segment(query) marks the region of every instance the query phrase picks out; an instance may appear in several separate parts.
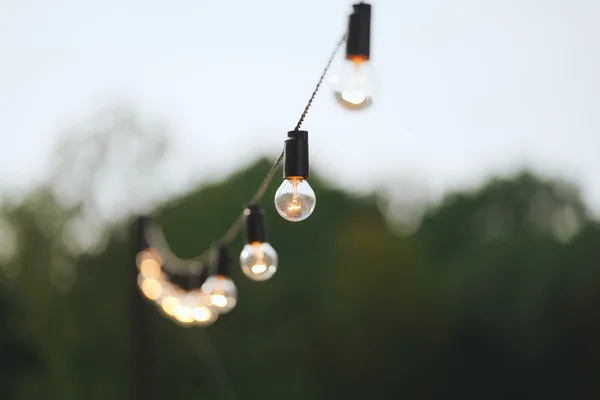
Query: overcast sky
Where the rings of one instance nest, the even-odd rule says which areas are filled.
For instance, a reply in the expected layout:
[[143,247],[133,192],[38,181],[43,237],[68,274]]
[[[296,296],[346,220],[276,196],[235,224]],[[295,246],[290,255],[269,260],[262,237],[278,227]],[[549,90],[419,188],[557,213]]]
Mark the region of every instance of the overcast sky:
[[[352,2],[338,0],[256,1],[58,0],[0,0],[0,132],[3,146],[0,161],[0,184],[9,185],[35,182],[41,175],[57,135],[72,123],[91,116],[96,109],[117,100],[127,100],[148,115],[158,117],[170,126],[173,140],[179,143],[181,173],[200,177],[221,176],[260,155],[278,153],[287,130],[292,129],[331,50],[342,33]],[[458,1],[436,0],[403,1],[381,0],[374,2],[372,62],[381,82],[381,93],[374,108],[358,114],[340,110],[327,85],[318,96],[305,125],[311,135],[311,158],[316,171],[341,185],[363,190],[409,177],[434,193],[479,182],[490,173],[505,173],[524,165],[581,182],[586,198],[600,211],[600,3],[596,0],[472,0]]]

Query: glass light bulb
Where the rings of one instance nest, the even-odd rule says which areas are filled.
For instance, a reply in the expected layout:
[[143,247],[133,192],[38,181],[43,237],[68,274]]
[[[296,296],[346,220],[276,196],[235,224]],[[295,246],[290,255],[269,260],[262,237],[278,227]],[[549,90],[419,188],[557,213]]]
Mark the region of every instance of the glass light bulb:
[[240,255],[240,262],[242,270],[246,276],[255,281],[264,281],[272,277],[276,272],[278,264],[278,256],[276,252],[269,243],[254,242],[250,244],[245,245]]
[[285,220],[296,222],[304,220],[312,214],[316,205],[316,195],[306,180],[300,177],[291,177],[284,180],[276,192],[274,200],[277,211]]
[[136,255],[136,264],[140,269],[145,261],[151,261],[151,263],[156,263],[159,267],[162,263],[162,259],[159,253],[156,249],[152,248],[148,248],[141,251]]
[[162,308],[162,309],[167,315],[174,316],[175,312],[175,310],[180,304],[178,297],[172,294],[169,295],[164,297],[160,300],[160,304]]
[[156,300],[162,295],[163,289],[161,283],[158,279],[152,278],[145,278],[142,274],[138,274],[138,285],[145,297],[151,300]]
[[339,74],[334,74],[331,79],[332,87],[335,97],[339,104],[346,109],[354,111],[366,109],[373,103],[373,97],[377,94],[378,88],[378,84],[369,61],[359,58],[352,60],[346,60]]
[[218,312],[215,307],[209,304],[208,300],[208,296],[200,290],[195,290],[189,293],[194,296],[196,300],[192,308],[191,313],[194,319],[194,324],[197,326],[206,326],[210,325],[216,321],[218,317]]
[[192,314],[192,308],[187,305],[183,304],[180,304],[174,308],[174,316],[177,321],[184,324],[190,324],[194,322],[194,318]]
[[161,267],[157,260],[151,258],[147,258],[140,262],[139,268],[141,275],[145,278],[152,279],[156,279],[160,277],[161,273]]
[[237,290],[235,285],[232,280],[222,275],[213,275],[207,279],[205,283],[202,285],[201,289],[207,296],[208,305],[215,307],[218,312],[222,314],[228,312],[235,307],[237,300]]
[[196,307],[200,306],[201,300],[194,291],[188,293],[184,292],[180,294],[180,300],[179,304],[175,307],[173,311],[173,315],[176,320],[183,325],[187,326],[191,326],[195,321],[195,311]]

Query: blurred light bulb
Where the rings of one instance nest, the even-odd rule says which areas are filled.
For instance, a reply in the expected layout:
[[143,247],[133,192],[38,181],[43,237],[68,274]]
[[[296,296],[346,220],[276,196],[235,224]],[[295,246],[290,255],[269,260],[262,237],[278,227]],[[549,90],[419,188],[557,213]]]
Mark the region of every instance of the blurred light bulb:
[[216,294],[211,294],[210,299],[211,303],[218,307],[218,308],[222,308],[226,306],[227,304],[227,299],[225,295],[218,293]]
[[176,296],[172,295],[168,296],[166,296],[162,298],[160,302],[162,308],[165,313],[173,317],[175,313],[175,309],[180,305],[180,303]]
[[156,279],[161,275],[161,267],[159,263],[154,259],[150,258],[145,258],[147,259],[142,260],[139,266],[140,271],[141,275],[145,278],[149,278]]
[[141,268],[143,263],[148,260],[152,261],[160,266],[162,263],[162,259],[159,253],[156,249],[152,248],[149,248],[139,252],[136,257],[136,265],[140,268]]
[[275,205],[279,214],[286,220],[296,222],[304,220],[310,216],[314,210],[316,203],[316,195],[306,180],[300,177],[289,177],[282,182],[275,195]]
[[192,314],[195,320],[199,322],[204,322],[209,321],[212,317],[212,313],[210,309],[208,307],[204,306],[197,306],[199,307],[195,307],[192,311]]
[[246,276],[255,281],[264,281],[272,277],[276,273],[278,262],[278,256],[276,252],[269,243],[253,242],[253,243],[245,245],[240,255],[240,262],[242,270]]
[[369,61],[361,57],[356,57],[351,60],[345,60],[341,69],[339,75],[333,75],[331,81],[334,94],[338,103],[348,110],[362,110],[369,107],[373,102],[373,98],[376,94],[378,87],[377,82]]
[[218,318],[219,314],[216,309],[213,305],[209,304],[208,297],[205,293],[200,290],[195,290],[189,293],[195,298],[195,302],[192,308],[192,315],[195,321],[195,326],[206,326],[210,325],[215,322]]
[[192,308],[188,305],[182,304],[178,304],[173,311],[173,315],[177,321],[178,321],[185,324],[189,324],[195,321],[194,317],[192,313]]
[[192,310],[192,314],[195,320],[195,324],[199,326],[207,326],[213,323],[217,320],[218,316],[218,312],[207,305],[197,306]]
[[237,290],[232,280],[222,275],[213,275],[206,280],[201,289],[208,297],[208,304],[214,306],[219,313],[226,313],[235,307],[237,300]]
[[138,284],[144,296],[151,300],[156,300],[161,296],[163,289],[161,283],[157,279],[151,278],[144,278],[140,273],[138,276]]

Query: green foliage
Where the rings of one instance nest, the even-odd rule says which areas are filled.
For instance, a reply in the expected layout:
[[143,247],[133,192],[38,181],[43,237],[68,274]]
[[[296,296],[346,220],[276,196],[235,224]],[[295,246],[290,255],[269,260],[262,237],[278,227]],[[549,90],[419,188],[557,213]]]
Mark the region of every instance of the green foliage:
[[[427,213],[420,228],[410,236],[396,237],[378,210],[374,196],[359,198],[326,186],[317,178],[311,182],[319,198],[313,217],[301,223],[289,223],[278,217],[270,204],[276,185],[264,196],[270,240],[280,255],[280,269],[271,281],[255,284],[234,269],[240,300],[237,308],[208,329],[178,327],[150,305],[144,308],[150,321],[141,338],[132,328],[133,255],[122,231],[117,231],[102,255],[77,259],[77,281],[71,290],[63,294],[51,286],[47,264],[53,246],[42,233],[32,211],[17,208],[10,215],[26,242],[12,263],[20,267],[18,278],[10,283],[11,293],[0,298],[0,391],[14,383],[15,396],[0,392],[0,398],[89,399],[131,399],[132,344],[144,340],[144,364],[152,378],[144,383],[155,398],[227,398],[230,384],[240,399],[385,399],[506,398],[595,399],[600,397],[600,323],[596,313],[600,306],[600,227],[589,219],[576,191],[563,183],[543,181],[527,172],[512,179],[495,179],[476,192],[453,194]],[[172,249],[183,258],[197,255],[224,231],[240,211],[240,201],[255,189],[271,163],[263,160],[221,183],[206,186],[172,203],[157,213]],[[18,303],[22,321],[8,323],[5,315]],[[35,349],[34,353],[20,349],[13,341],[25,341]],[[44,367],[35,367],[36,356]],[[230,380],[225,380],[221,363]],[[241,239],[234,248],[241,249]]]

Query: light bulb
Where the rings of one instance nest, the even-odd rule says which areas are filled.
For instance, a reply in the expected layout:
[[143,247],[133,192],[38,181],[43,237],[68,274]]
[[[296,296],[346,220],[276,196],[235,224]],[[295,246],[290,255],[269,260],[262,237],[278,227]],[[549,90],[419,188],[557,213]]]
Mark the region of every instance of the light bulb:
[[207,301],[210,306],[214,306],[219,313],[223,314],[228,312],[235,307],[237,300],[237,290],[232,280],[223,275],[213,275],[206,280],[206,282],[202,285],[201,289],[207,296]]
[[282,182],[275,195],[275,206],[279,214],[286,220],[296,222],[304,220],[312,214],[316,205],[316,197],[314,192],[306,180],[300,177],[289,177]]
[[163,289],[161,283],[158,279],[152,278],[145,278],[142,274],[138,274],[138,284],[141,290],[145,297],[151,300],[156,300],[162,295]]
[[193,290],[189,295],[194,297],[194,302],[191,308],[191,314],[194,319],[194,324],[197,326],[206,326],[210,325],[216,321],[218,317],[218,313],[214,306],[209,304],[207,295],[200,290]]
[[145,278],[152,279],[156,279],[160,277],[161,273],[161,267],[158,261],[152,258],[146,258],[140,262],[139,268],[141,275]]
[[349,60],[345,60],[339,74],[334,74],[331,79],[332,87],[335,97],[339,104],[346,109],[354,111],[365,109],[372,105],[374,96],[377,94],[378,86],[376,79],[369,61],[359,57]]
[[196,290],[188,293],[183,292],[180,296],[181,299],[179,304],[175,307],[173,311],[173,315],[176,320],[183,325],[188,326],[196,322],[196,308],[204,304],[201,297],[196,294]]
[[162,263],[162,259],[159,252],[153,248],[148,248],[141,251],[136,255],[136,265],[141,269],[148,261],[149,263],[148,265],[154,264],[158,264],[159,269]]
[[192,314],[192,308],[189,306],[184,304],[180,304],[174,308],[174,316],[177,321],[183,324],[190,324],[195,321],[195,320]]
[[175,310],[180,304],[179,298],[175,295],[174,294],[170,294],[170,295],[164,297],[160,300],[160,304],[162,309],[167,315],[174,316],[175,312]]
[[240,262],[242,270],[246,276],[255,281],[264,281],[272,277],[276,273],[278,262],[278,258],[277,254],[273,248],[269,243],[253,242],[253,243],[245,245],[240,255]]

